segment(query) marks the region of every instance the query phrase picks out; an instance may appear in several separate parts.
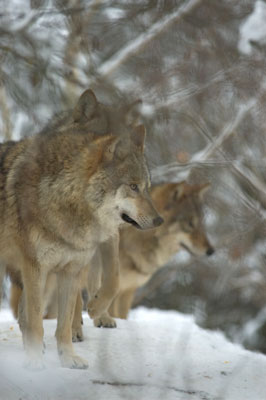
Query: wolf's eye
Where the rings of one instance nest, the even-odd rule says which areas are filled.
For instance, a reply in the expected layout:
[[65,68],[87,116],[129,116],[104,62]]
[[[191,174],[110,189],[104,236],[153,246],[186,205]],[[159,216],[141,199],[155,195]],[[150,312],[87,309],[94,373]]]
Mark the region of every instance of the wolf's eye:
[[130,188],[134,191],[138,191],[138,187],[137,184],[130,184]]

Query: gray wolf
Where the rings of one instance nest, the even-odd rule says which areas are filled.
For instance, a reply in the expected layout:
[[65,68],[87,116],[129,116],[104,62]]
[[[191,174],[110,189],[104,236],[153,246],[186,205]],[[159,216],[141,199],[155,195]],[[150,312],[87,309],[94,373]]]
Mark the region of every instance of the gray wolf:
[[[152,200],[160,214],[164,218],[164,222],[160,227],[146,231],[137,231],[129,226],[125,226],[120,229],[119,255],[120,261],[120,285],[119,290],[109,309],[109,313],[106,311],[101,315],[94,319],[95,326],[112,327],[116,326],[115,320],[111,317],[127,318],[136,289],[145,284],[158,269],[163,267],[181,248],[185,249],[195,256],[211,255],[215,252],[207,237],[202,221],[202,208],[205,193],[209,188],[209,184],[192,185],[185,182],[179,183],[166,183],[155,186],[151,191]],[[101,285],[102,275],[101,269],[102,261],[102,253],[97,251],[91,261],[89,267],[83,271],[83,287],[85,287],[92,298]],[[57,303],[54,297],[56,293],[55,277],[50,277],[50,282],[46,292],[46,300],[47,308],[44,315],[49,318],[55,318],[57,314]],[[72,327],[73,341],[83,340],[81,321],[82,301],[79,292]]]
[[[136,289],[145,284],[158,269],[163,267],[180,249],[184,249],[194,256],[200,256],[204,255],[211,256],[215,251],[208,239],[203,225],[202,210],[204,196],[209,188],[209,183],[192,185],[184,181],[179,183],[163,183],[152,188],[151,195],[154,205],[165,221],[161,226],[148,231],[137,232],[130,227],[125,226],[120,229],[119,255],[120,261],[120,285],[118,294],[114,299],[109,309],[109,313],[105,313],[101,316],[94,319],[95,326],[114,327],[115,323],[112,317],[126,319],[132,303]],[[94,275],[94,279],[89,281],[101,285],[101,276],[95,277],[96,273],[100,274],[100,269],[97,265],[102,261],[97,261],[96,266],[92,265],[89,273]],[[88,292],[91,296],[97,290],[97,286],[93,288],[90,283]],[[81,332],[77,325],[72,329],[76,332]],[[80,317],[75,319],[80,322]]]
[[[97,135],[102,135],[110,133],[115,133],[116,135],[123,134],[128,127],[136,125],[139,121],[138,114],[138,107],[141,103],[140,99],[130,103],[124,102],[115,106],[104,104],[99,102],[94,92],[90,88],[82,93],[76,106],[72,112],[67,111],[62,112],[58,115],[53,117],[52,121],[46,125],[42,132],[47,135],[51,134],[55,131],[65,130],[67,126],[73,126],[81,132],[87,135],[92,139]],[[11,307],[16,318],[18,315],[18,304],[22,291],[21,273],[9,264],[7,271],[12,281],[11,292]],[[45,298],[48,303],[43,310],[49,309],[49,314],[45,313],[45,317],[56,316],[58,312],[51,309],[56,307],[56,303],[47,295]],[[0,305],[2,296],[1,292],[6,268],[4,264],[0,266]],[[12,140],[1,145],[1,153],[4,154],[15,144]],[[53,286],[54,279],[50,277],[47,282],[47,294]],[[0,164],[0,169],[4,167]],[[2,156],[3,161],[6,158]]]
[[150,231],[136,233],[131,229],[126,227],[121,229],[119,255],[121,268],[119,293],[113,301],[111,306],[108,312],[114,317],[123,318],[127,318],[128,312],[131,307],[134,295],[136,289],[145,284],[158,269],[162,267],[181,249],[185,249],[194,256],[198,256],[205,255],[209,256],[214,253],[214,249],[207,238],[202,221],[202,200],[204,195],[209,188],[209,184],[205,184],[191,185],[185,182],[178,183],[168,183],[159,185],[153,188],[151,194],[152,198],[157,210],[164,219],[164,223],[159,227]]
[[74,368],[87,368],[87,361],[76,355],[73,349],[71,328],[82,271],[89,263],[97,249],[101,246],[105,258],[103,263],[101,287],[89,304],[91,317],[97,317],[103,314],[108,308],[119,287],[119,227],[126,222],[141,230],[152,228],[161,224],[162,220],[153,206],[149,194],[150,179],[144,155],[145,130],[143,126],[129,127],[123,135],[94,135],[87,126],[87,117],[91,118],[91,104],[87,99],[88,92],[82,95],[73,111],[65,122],[56,123],[37,135],[14,142],[3,143],[0,147],[0,183],[1,187],[0,208],[0,261],[20,271],[22,279],[23,289],[19,307],[19,322],[30,369],[42,368],[44,291],[48,276],[52,273],[56,273],[58,294],[58,319],[56,333],[58,352],[62,366]]

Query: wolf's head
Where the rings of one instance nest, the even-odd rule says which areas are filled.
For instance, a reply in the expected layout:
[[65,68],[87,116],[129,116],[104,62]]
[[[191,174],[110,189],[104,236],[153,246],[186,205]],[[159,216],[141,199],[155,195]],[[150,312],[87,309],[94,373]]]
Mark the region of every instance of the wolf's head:
[[83,129],[97,135],[102,135],[110,133],[110,132],[116,135],[125,134],[125,130],[129,132],[129,128],[137,124],[139,115],[138,112],[138,107],[141,103],[140,99],[136,100],[132,103],[111,105],[103,104],[99,102],[95,94],[91,89],[88,89],[82,93],[76,105],[72,114],[72,121],[77,125],[79,130]]
[[115,104],[104,104],[99,102],[95,94],[91,89],[87,89],[80,96],[73,110],[70,110],[60,113],[49,122],[43,129],[41,133],[47,136],[62,133],[71,133],[84,134],[90,137],[91,140],[96,137],[103,136],[111,133],[117,136],[129,131],[132,126],[136,126],[139,122],[140,113],[139,112],[140,98],[132,102],[118,102]]
[[163,220],[158,214],[153,205],[149,194],[150,178],[144,154],[145,130],[143,124],[136,127],[131,127],[127,133],[117,136],[108,136],[96,139],[96,142],[104,143],[104,147],[98,169],[92,177],[87,199],[97,208],[98,217],[103,224],[108,224],[111,220],[115,220],[118,225],[123,222],[131,225],[139,229],[147,229],[156,227],[162,224]]
[[152,190],[152,197],[157,208],[163,217],[165,222],[159,229],[166,232],[174,234],[177,247],[182,247],[192,254],[197,255],[201,255],[205,254],[209,256],[213,254],[214,250],[209,241],[205,233],[202,222],[202,200],[210,184],[190,185],[185,182],[181,182],[179,183],[171,183],[159,185]]

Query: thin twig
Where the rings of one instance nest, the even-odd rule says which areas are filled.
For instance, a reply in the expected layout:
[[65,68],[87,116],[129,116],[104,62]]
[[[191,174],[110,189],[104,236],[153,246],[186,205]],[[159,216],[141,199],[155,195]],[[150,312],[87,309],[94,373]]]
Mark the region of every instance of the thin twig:
[[[255,174],[243,165],[240,160],[229,160],[220,148],[224,142],[226,140],[234,133],[241,122],[245,117],[258,103],[258,99],[251,99],[249,102],[241,107],[233,121],[226,126],[218,136],[207,145],[205,149],[198,152],[194,155],[188,163],[178,163],[176,162],[158,167],[152,171],[152,175],[154,178],[171,173],[176,172],[188,173],[193,167],[216,165],[221,167],[226,166],[230,166],[237,176],[239,176],[244,179],[254,188],[265,196],[266,196],[266,189],[265,184],[261,182]],[[215,150],[217,151],[223,156],[224,160],[208,160]],[[266,212],[263,207],[253,207],[249,201],[249,206],[257,211],[264,220]]]
[[[208,145],[207,146],[203,152],[201,152],[200,160],[202,161],[207,159],[212,155],[214,151],[218,149],[225,141],[227,139],[234,133],[241,122],[249,111],[253,108],[254,108],[257,103],[257,100],[253,99],[246,104],[241,107],[240,108],[234,120],[227,124],[226,126],[218,136]],[[192,162],[197,160],[198,157],[197,154],[193,157],[192,158]]]

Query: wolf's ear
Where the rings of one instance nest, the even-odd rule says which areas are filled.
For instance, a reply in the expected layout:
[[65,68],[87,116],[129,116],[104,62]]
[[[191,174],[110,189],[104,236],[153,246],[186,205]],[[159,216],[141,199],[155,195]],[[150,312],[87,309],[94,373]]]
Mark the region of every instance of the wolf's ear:
[[206,184],[202,184],[198,185],[198,195],[201,200],[203,199],[206,193],[209,189],[210,187],[210,183],[204,183]]
[[178,200],[184,195],[185,191],[185,189],[187,185],[186,181],[182,181],[176,184],[173,197],[174,197],[174,200]]
[[138,125],[132,129],[132,131],[130,135],[132,141],[137,148],[142,152],[144,152],[144,148],[146,135],[146,129],[144,125]]
[[91,89],[89,89],[84,92],[83,92],[78,101],[74,109],[73,114],[73,120],[76,122],[84,120],[85,121],[91,119],[96,109],[98,104],[97,99],[94,93]]

